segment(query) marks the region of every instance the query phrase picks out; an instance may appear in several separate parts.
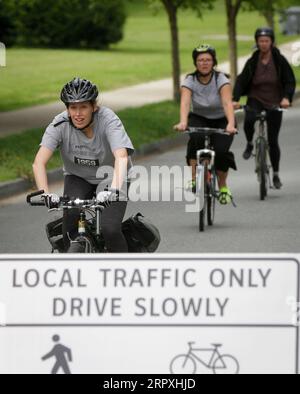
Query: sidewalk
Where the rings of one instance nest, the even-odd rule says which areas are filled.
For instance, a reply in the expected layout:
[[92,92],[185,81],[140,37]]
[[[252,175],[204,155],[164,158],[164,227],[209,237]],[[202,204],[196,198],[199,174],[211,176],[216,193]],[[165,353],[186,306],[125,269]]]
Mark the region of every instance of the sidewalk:
[[[147,104],[158,103],[167,100],[172,100],[172,79],[165,79],[141,84],[108,92],[103,92],[100,96],[100,103],[109,107],[115,111],[118,111],[126,108],[139,107]],[[16,134],[32,128],[46,127],[56,115],[64,110],[64,104],[59,102],[19,110],[0,113],[0,138],[12,134]],[[292,42],[279,47],[282,52],[288,59],[291,63],[293,53],[292,47],[294,43]],[[249,55],[239,59],[239,71],[243,68],[249,56]],[[225,72],[229,72],[229,62],[218,65],[219,69]]]

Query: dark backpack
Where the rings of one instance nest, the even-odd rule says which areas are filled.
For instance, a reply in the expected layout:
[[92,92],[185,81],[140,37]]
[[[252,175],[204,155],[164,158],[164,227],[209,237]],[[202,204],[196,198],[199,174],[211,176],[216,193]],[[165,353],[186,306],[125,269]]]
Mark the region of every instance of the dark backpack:
[[140,213],[139,213],[126,220],[122,225],[122,230],[127,242],[129,250],[129,253],[154,253],[158,248],[160,244],[161,240],[160,233],[156,226],[155,226],[146,218]]
[[62,217],[60,218],[55,220],[51,222],[46,225],[46,233],[49,241],[52,247],[52,251],[53,253],[56,249],[59,253],[63,253],[65,250],[63,239],[63,230],[62,226],[63,222],[63,218]]

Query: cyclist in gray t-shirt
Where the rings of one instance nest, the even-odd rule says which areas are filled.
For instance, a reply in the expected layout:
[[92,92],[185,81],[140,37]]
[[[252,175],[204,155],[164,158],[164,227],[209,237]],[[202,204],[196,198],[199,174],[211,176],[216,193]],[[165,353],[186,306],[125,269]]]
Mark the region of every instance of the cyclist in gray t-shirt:
[[[184,131],[189,127],[204,127],[225,129],[231,135],[230,137],[217,135],[212,137],[212,141],[216,154],[216,168],[218,176],[220,195],[219,200],[221,204],[226,204],[232,201],[232,195],[230,190],[227,185],[227,180],[229,168],[236,169],[234,156],[230,149],[233,141],[233,137],[236,132],[235,119],[230,82],[226,75],[215,70],[217,63],[216,50],[208,45],[203,45],[194,49],[192,56],[197,71],[187,76],[182,85],[180,121],[175,127],[178,131]],[[189,190],[196,192],[196,181],[197,151],[204,148],[204,139],[198,135],[191,135],[187,151],[187,162],[192,168],[192,180],[188,187]]]
[[[103,211],[102,220],[102,230],[108,252],[121,253],[128,252],[128,246],[121,230],[121,224],[124,217],[127,205],[127,199],[121,197],[127,194],[132,163],[131,159],[134,149],[121,121],[114,112],[105,107],[97,106],[98,88],[88,80],[75,78],[63,87],[61,94],[61,100],[66,104],[66,111],[58,115],[46,129],[38,152],[33,165],[34,175],[38,189],[45,191],[44,197],[47,207],[58,201],[58,196],[50,193],[47,176],[46,167],[55,150],[59,149],[63,161],[64,181],[64,194],[70,198],[91,199],[96,194],[97,200],[109,207]],[[77,237],[78,210],[72,210],[64,214],[63,228],[65,248],[68,249],[70,240]]]

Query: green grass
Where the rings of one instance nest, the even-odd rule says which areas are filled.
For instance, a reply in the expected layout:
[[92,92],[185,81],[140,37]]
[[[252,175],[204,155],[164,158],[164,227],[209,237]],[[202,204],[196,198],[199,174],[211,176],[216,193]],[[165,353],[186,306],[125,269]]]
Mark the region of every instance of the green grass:
[[[158,104],[148,105],[138,109],[130,109],[122,111],[118,113],[124,124],[127,131],[131,138],[136,149],[142,145],[147,143],[154,142],[160,139],[168,137],[174,137],[177,135],[172,130],[172,125],[175,124],[179,116],[179,106],[173,102],[165,102]],[[32,164],[37,151],[44,131],[43,129],[35,129],[24,132],[22,135],[15,135],[7,137],[1,139],[0,150],[0,182],[10,181],[19,178],[33,180],[32,168]],[[57,151],[48,165],[49,170],[57,168],[62,165],[59,153]]]
[[[92,80],[100,86],[101,90],[110,90],[120,87],[171,76],[171,57],[169,24],[165,11],[161,10],[155,17],[151,10],[141,2],[135,1],[130,6],[123,40],[108,51],[94,51],[31,49],[8,49],[7,54],[7,68],[0,67],[0,112],[58,100],[60,89],[64,83],[77,75],[83,76]],[[191,50],[201,42],[209,42],[217,48],[220,61],[228,60],[228,42],[204,37],[208,35],[226,34],[226,23],[223,0],[219,0],[214,11],[205,12],[203,19],[199,19],[193,11],[183,11],[179,13],[180,46],[182,73],[192,71]],[[255,13],[241,13],[238,20],[238,34],[252,36],[257,26],[266,24],[264,19]],[[239,55],[244,55],[252,51],[253,41],[240,41],[239,46]],[[278,43],[297,38],[289,38],[278,35]]]
[[297,81],[297,84],[299,88],[300,86],[300,67],[293,67]]

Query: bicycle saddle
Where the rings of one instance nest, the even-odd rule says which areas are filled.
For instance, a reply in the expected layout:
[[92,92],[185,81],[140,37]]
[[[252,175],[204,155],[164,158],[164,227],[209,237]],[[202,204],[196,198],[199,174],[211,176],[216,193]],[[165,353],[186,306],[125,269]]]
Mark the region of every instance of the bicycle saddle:
[[214,346],[216,348],[222,347],[224,345],[220,344],[212,344],[212,346]]

